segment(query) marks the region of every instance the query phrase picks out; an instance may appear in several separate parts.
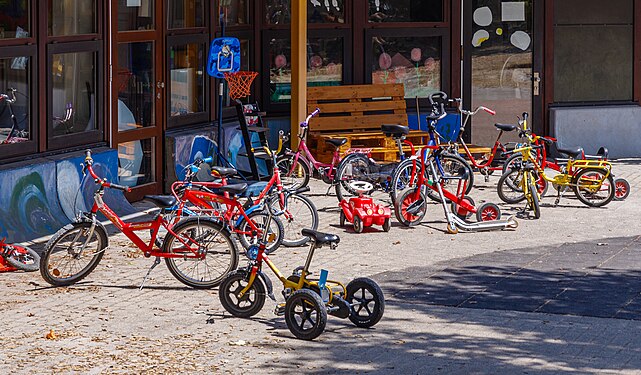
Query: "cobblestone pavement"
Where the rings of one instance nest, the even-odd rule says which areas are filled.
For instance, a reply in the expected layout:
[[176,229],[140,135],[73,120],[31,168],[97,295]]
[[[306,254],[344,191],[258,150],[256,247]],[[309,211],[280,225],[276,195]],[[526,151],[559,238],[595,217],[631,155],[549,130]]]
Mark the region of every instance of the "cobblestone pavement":
[[[304,372],[309,373],[504,373],[508,374],[573,373],[641,373],[641,323],[638,311],[640,259],[633,250],[639,248],[641,196],[635,190],[641,183],[640,160],[619,161],[615,167],[616,176],[628,178],[633,192],[625,202],[613,202],[601,209],[588,208],[570,196],[564,197],[558,207],[552,207],[554,197],[544,197],[541,220],[519,219],[519,229],[512,231],[446,234],[442,210],[436,204],[430,206],[424,224],[407,230],[396,223],[388,234],[375,227],[360,235],[338,225],[338,207],[334,196],[325,197],[326,184],[313,180],[311,196],[321,212],[320,230],[339,234],[342,240],[337,250],[320,249],[311,268],[330,270],[330,277],[347,281],[358,276],[373,276],[385,292],[387,304],[382,321],[371,329],[358,329],[347,320],[330,317],[325,332],[313,342],[296,341],[287,329],[283,318],[273,315],[274,304],[268,300],[262,311],[252,319],[234,319],[220,306],[216,290],[207,291],[184,288],[162,265],[154,270],[143,291],[137,289],[153,260],[142,257],[123,235],[112,235],[111,245],[97,269],[80,284],[65,288],[50,288],[37,273],[0,273],[0,311],[4,325],[1,332],[0,373],[244,373],[251,369],[266,373]],[[303,264],[308,248],[281,249],[272,258],[286,272]],[[500,203],[495,191],[498,175],[486,182],[477,174],[477,188],[470,193],[477,203],[488,201]],[[571,277],[575,291],[589,288],[595,292],[564,299],[561,293],[527,293],[557,287],[554,277]],[[542,309],[547,301],[564,301],[565,309]],[[516,213],[520,207],[499,204],[505,214]],[[626,299],[614,291],[626,289]],[[627,308],[632,314],[619,313]]]

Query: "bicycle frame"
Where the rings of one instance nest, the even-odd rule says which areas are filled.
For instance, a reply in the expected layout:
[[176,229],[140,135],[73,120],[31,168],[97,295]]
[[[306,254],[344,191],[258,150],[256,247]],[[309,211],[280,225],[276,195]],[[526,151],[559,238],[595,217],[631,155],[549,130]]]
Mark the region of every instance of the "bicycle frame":
[[[332,161],[330,164],[320,162],[316,160],[311,152],[306,145],[305,139],[301,137],[298,147],[296,152],[291,153],[294,157],[294,161],[292,164],[292,168],[288,171],[287,175],[292,174],[299,158],[301,158],[311,167],[318,172],[322,170],[327,172],[327,176],[331,182],[336,174],[336,168],[340,162],[341,158],[338,149],[335,150],[333,154]],[[306,127],[304,133],[306,133],[307,129]]]

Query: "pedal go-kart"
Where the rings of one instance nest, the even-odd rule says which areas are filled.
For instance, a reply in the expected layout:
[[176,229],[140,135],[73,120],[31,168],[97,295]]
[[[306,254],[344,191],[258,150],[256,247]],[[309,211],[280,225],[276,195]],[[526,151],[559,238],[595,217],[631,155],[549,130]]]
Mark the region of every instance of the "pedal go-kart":
[[374,203],[372,198],[364,197],[363,194],[374,189],[371,183],[363,181],[353,181],[349,183],[349,188],[359,196],[350,198],[348,202],[345,198],[338,204],[341,208],[340,217],[340,222],[341,228],[347,222],[353,223],[354,232],[361,233],[365,227],[369,227],[373,225],[381,225],[384,231],[387,232],[391,229],[391,211],[388,207]]

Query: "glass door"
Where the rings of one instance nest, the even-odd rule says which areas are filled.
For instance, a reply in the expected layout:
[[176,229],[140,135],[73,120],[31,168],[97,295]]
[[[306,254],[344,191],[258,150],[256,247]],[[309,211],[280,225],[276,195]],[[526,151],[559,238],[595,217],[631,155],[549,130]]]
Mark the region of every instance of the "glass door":
[[116,41],[113,46],[113,92],[112,96],[114,131],[118,152],[120,184],[134,188],[130,198],[137,199],[146,194],[161,192],[161,185],[163,114],[165,99],[165,84],[163,80],[163,54],[164,50],[161,13],[162,2],[154,1],[140,1],[114,0],[116,12]]
[[[467,127],[466,136],[472,143],[483,146],[492,146],[498,134],[493,124],[498,123],[515,124],[523,112],[528,112],[531,117],[530,124],[537,124],[536,130],[541,124],[538,98],[541,93],[540,57],[542,41],[542,25],[535,24],[534,19],[542,23],[543,17],[534,17],[533,1],[472,0],[464,2],[463,59],[464,63],[463,78],[464,107],[468,109],[483,105],[497,111],[495,117],[480,112]],[[505,141],[519,139],[515,133],[506,134]]]

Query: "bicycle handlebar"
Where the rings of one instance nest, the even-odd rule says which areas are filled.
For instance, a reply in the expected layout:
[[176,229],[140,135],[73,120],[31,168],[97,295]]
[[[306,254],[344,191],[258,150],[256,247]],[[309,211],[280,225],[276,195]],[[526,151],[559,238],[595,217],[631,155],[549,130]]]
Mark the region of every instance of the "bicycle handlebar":
[[97,175],[93,169],[92,164],[93,166],[93,160],[91,150],[85,150],[85,158],[83,170],[86,170],[94,180],[94,182],[102,187],[111,188],[119,190],[126,192],[131,192],[131,188],[127,186],[120,185],[111,183],[106,181],[106,178],[101,178]]
[[311,119],[313,117],[319,114],[320,113],[320,109],[318,108],[316,108],[313,112],[308,115],[304,121],[299,124],[300,127],[307,127],[309,122]]
[[460,113],[465,115],[472,116],[476,115],[481,109],[491,115],[496,115],[496,111],[484,106],[479,106],[473,111],[466,110],[462,109],[462,99],[460,98],[456,98],[454,99],[449,99],[449,102],[456,102],[457,104],[457,108]]

